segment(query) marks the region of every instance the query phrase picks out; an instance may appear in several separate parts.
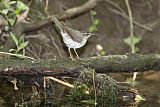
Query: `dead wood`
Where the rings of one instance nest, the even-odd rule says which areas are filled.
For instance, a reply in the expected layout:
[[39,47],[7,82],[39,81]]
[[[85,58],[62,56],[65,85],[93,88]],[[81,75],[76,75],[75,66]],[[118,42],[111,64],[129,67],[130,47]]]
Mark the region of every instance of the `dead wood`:
[[21,75],[40,76],[67,76],[76,77],[80,75],[81,70],[85,68],[89,68],[93,69],[98,73],[117,73],[124,72],[128,73],[135,72],[141,72],[153,70],[155,71],[159,71],[160,69],[160,54],[150,54],[146,55],[134,54],[128,54],[124,55],[113,55],[98,57],[84,58],[73,61],[67,58],[55,59],[49,59],[47,60],[43,59],[39,60],[23,59],[1,59],[0,62],[0,75],[3,76],[14,76]]

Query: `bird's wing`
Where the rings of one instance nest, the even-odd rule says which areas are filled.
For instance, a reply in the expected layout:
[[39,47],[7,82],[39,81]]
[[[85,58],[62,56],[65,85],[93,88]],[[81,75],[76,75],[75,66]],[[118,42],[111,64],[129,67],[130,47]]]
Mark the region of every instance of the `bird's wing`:
[[81,43],[83,38],[82,35],[82,33],[80,31],[76,30],[73,29],[67,26],[63,23],[62,23],[59,21],[58,20],[55,16],[52,16],[52,20],[56,25],[60,31],[68,34],[73,40],[73,41]]
[[81,43],[83,39],[82,33],[80,31],[76,30],[73,29],[67,26],[64,26],[66,31],[68,34],[73,40],[73,41]]

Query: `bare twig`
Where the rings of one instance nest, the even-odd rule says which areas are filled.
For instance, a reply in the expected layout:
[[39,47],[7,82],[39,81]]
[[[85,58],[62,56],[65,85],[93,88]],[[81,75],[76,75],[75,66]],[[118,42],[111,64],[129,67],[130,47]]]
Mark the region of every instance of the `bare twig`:
[[37,52],[35,48],[34,44],[30,43],[29,45],[30,46],[26,48],[28,52],[29,51],[36,59],[40,59],[40,58],[37,54]]
[[57,50],[60,57],[62,58],[63,56],[60,50],[53,37],[49,31],[47,29],[47,32],[49,35],[51,39],[53,45]]
[[74,87],[73,85],[63,81],[53,77],[45,77],[48,78],[54,81],[66,86],[71,88],[75,88]]
[[[144,29],[149,31],[153,31],[154,30],[150,27],[140,23],[134,20],[133,19],[133,24],[134,24]],[[129,20],[129,17],[114,9],[110,8],[109,9],[110,11],[119,15]]]
[[47,15],[49,14],[48,11],[48,7],[49,1],[47,0],[45,2],[45,11]]
[[39,59],[39,57],[34,53],[36,52],[34,52],[29,48],[27,46],[26,50],[31,54],[31,56],[35,57],[35,59]]
[[[112,12],[117,14],[129,20],[129,16],[125,12],[120,6],[118,6],[116,3],[112,2],[111,0],[105,0],[105,2],[109,3],[110,4],[117,8],[118,10],[111,8],[110,6],[109,9]],[[151,27],[145,25],[138,22],[137,21],[133,20],[133,24],[137,25],[138,26],[149,31],[153,31]],[[120,10],[118,11],[118,10]]]
[[122,14],[127,15],[123,9],[118,5],[112,1],[110,0],[105,0],[106,2],[112,5],[118,9]]
[[0,54],[8,55],[21,58],[31,59],[34,60],[34,58],[27,56],[19,54],[15,54],[6,52],[0,52]]

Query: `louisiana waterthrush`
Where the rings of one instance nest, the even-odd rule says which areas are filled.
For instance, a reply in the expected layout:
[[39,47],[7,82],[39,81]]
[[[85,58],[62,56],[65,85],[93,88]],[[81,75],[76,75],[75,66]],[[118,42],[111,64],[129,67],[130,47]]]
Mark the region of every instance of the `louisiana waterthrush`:
[[71,28],[67,26],[63,23],[59,21],[58,20],[55,16],[52,16],[52,20],[60,31],[61,35],[62,35],[63,41],[66,45],[68,48],[68,49],[71,59],[73,59],[73,55],[71,54],[71,50],[70,50],[71,48],[74,49],[74,53],[75,52],[77,57],[79,58],[78,53],[76,51],[77,48],[79,48],[83,47],[86,43],[89,37],[95,34],[91,33],[85,33]]

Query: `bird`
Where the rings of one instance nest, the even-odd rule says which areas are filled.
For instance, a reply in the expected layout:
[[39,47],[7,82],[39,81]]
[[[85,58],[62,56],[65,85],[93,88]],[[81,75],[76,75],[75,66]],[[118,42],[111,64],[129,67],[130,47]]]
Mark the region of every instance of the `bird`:
[[74,60],[73,56],[71,52],[71,49],[73,49],[78,59],[79,58],[80,58],[77,52],[76,53],[76,49],[83,47],[86,43],[89,37],[95,34],[89,32],[85,33],[87,32],[82,32],[78,30],[73,29],[69,27],[65,24],[61,22],[54,16],[52,16],[51,19],[59,30],[61,35],[63,39],[63,41],[68,48],[69,54],[72,60]]

